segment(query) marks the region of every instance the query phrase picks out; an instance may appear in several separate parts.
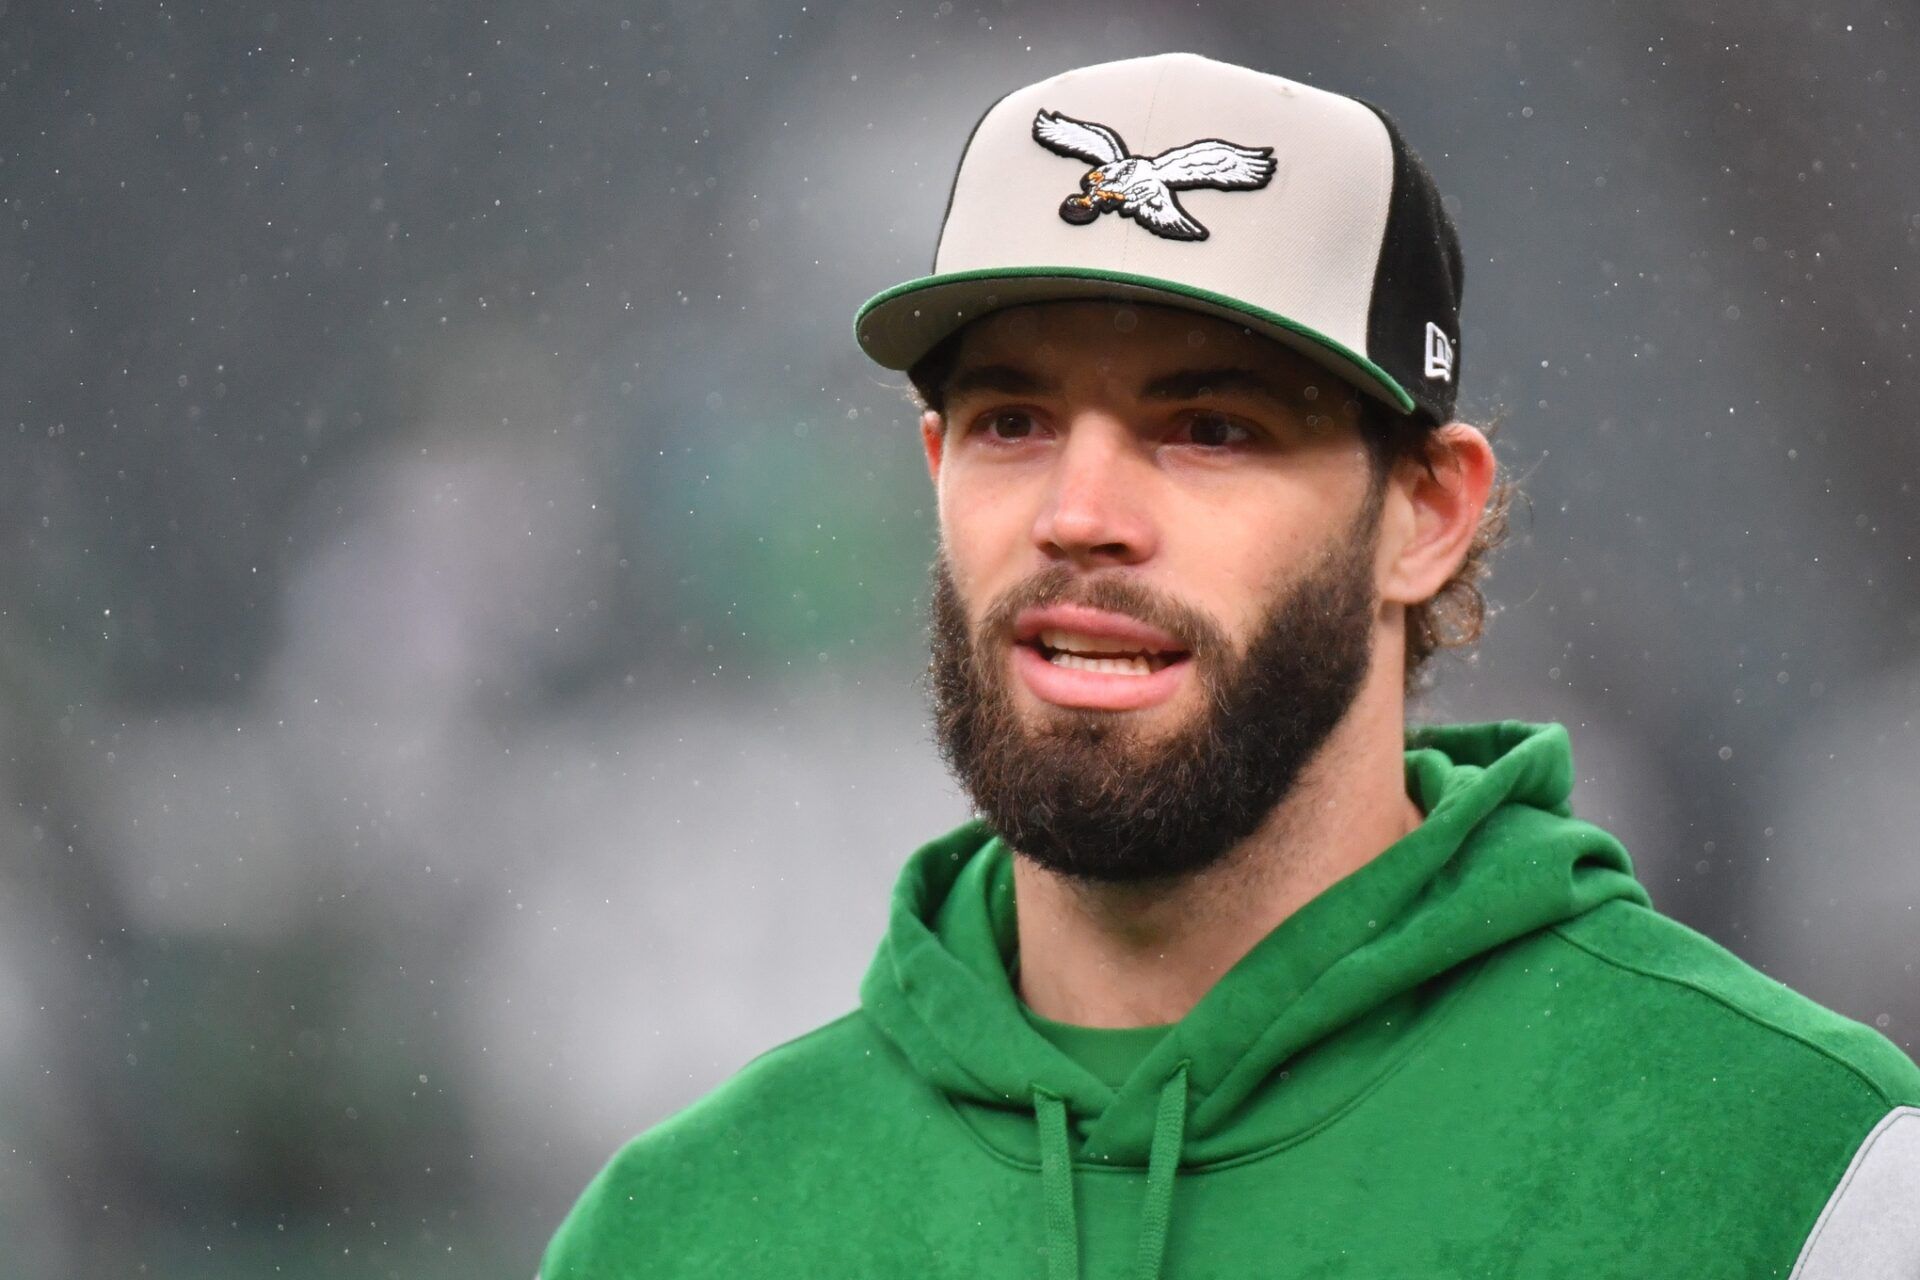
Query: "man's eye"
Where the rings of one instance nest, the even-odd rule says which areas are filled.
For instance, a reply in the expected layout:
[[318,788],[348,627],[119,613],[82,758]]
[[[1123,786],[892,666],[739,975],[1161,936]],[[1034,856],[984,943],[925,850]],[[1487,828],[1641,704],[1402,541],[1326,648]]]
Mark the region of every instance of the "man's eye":
[[[1254,438],[1253,432],[1236,420],[1223,414],[1206,412],[1188,415],[1185,421],[1194,443],[1206,447],[1226,447],[1236,443],[1244,443]],[[1233,437],[1235,432],[1240,433],[1238,438]]]
[[996,440],[1007,441],[1023,439],[1031,434],[1034,425],[1031,413],[1013,410],[1001,410],[985,414],[976,420],[973,429],[975,434],[985,434]]

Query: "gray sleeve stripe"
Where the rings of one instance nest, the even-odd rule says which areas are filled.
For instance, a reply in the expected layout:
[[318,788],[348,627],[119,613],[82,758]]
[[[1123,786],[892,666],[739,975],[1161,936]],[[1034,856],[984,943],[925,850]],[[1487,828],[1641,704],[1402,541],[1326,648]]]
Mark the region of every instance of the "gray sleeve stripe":
[[1920,1275],[1920,1107],[1904,1106],[1889,1112],[1865,1139],[1813,1227],[1789,1280],[1909,1280]]

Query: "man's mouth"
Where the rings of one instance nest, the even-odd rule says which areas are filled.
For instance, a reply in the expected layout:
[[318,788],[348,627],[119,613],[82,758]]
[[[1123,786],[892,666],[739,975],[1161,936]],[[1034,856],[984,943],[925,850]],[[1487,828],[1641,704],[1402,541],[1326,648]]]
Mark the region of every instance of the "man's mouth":
[[1053,666],[1102,674],[1125,676],[1149,676],[1175,663],[1187,660],[1190,655],[1181,650],[1165,650],[1143,647],[1136,643],[1058,629],[1045,629],[1027,643]]

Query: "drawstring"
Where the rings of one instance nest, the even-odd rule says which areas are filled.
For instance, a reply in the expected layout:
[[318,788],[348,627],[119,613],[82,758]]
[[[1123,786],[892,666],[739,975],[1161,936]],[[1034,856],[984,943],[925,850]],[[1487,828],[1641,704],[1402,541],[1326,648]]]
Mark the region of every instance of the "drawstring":
[[1075,1215],[1065,1106],[1061,1098],[1036,1087],[1035,1104],[1040,1138],[1042,1191],[1045,1207],[1048,1268],[1049,1280],[1079,1280],[1077,1224]]
[[1148,1183],[1135,1269],[1136,1280],[1156,1280],[1160,1275],[1171,1211],[1172,1193],[1183,1141],[1187,1099],[1187,1065],[1183,1061],[1162,1089],[1149,1156]]
[[[1147,1186],[1135,1264],[1135,1280],[1159,1280],[1171,1214],[1173,1190],[1183,1144],[1187,1105],[1187,1063],[1180,1063],[1161,1091],[1149,1156]],[[1077,1220],[1073,1200],[1072,1169],[1065,1104],[1059,1096],[1036,1086],[1034,1100],[1040,1143],[1040,1171],[1045,1212],[1048,1280],[1079,1280]]]

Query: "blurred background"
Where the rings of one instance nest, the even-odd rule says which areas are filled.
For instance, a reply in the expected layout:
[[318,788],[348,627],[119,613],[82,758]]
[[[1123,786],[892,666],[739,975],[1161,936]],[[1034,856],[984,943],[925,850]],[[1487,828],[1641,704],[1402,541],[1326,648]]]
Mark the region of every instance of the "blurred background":
[[901,378],[870,366],[849,336],[859,301],[926,268],[960,145],[998,94],[1073,65],[1169,49],[1195,50],[1372,99],[1394,114],[1445,190],[1467,249],[1463,411],[1486,422],[1532,497],[1491,585],[1500,611],[1476,659],[1443,659],[1418,719],[1561,719],[1573,732],[1582,813],[1622,834],[1659,906],[1914,1052],[1920,1045],[1920,360],[1920,20],[1902,3],[1149,3],[404,4],[338,0],[314,6],[0,5],[0,429],[0,1250],[8,1277],[525,1277],[572,1199],[616,1146],[769,1047],[851,1007],[901,859],[968,813],[931,746],[918,679],[935,514]]

